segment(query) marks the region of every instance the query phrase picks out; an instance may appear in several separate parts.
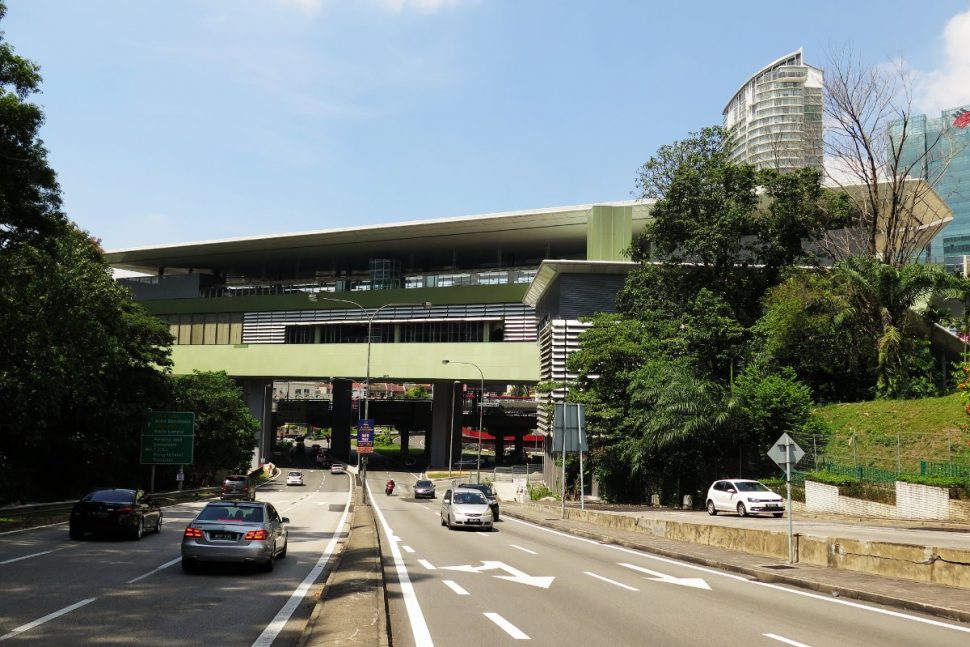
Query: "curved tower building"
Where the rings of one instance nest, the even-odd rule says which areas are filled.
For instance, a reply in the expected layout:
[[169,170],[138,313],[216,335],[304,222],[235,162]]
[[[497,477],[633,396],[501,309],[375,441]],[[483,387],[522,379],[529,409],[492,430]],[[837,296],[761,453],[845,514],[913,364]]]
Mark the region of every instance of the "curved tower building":
[[751,76],[738,90],[723,110],[723,124],[731,143],[733,160],[748,163],[760,168],[774,168],[784,171],[805,167],[822,169],[823,159],[822,135],[823,95],[823,70],[803,63],[803,49],[799,49],[774,61]]

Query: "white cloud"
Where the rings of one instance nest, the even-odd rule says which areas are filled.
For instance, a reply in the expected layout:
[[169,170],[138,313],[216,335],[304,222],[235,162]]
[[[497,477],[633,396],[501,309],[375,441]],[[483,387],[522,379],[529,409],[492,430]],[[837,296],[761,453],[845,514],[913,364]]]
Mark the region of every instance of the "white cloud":
[[939,114],[942,110],[970,103],[970,10],[956,15],[948,21],[943,33],[943,39],[945,59],[937,69],[917,73],[916,95],[914,99],[915,107],[928,115]]

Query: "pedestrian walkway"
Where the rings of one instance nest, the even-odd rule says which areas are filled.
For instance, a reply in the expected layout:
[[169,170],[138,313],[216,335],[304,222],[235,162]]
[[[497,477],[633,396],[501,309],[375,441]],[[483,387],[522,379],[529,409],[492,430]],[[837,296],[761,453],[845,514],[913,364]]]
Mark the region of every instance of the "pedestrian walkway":
[[[786,561],[700,544],[670,540],[613,526],[574,519],[560,519],[560,504],[548,505],[502,501],[502,515],[518,519],[570,534],[684,561],[742,574],[758,581],[790,585],[822,593],[865,601],[970,623],[970,590],[939,585],[919,583],[853,571],[800,564],[789,565]],[[597,516],[608,517],[609,512]],[[612,513],[618,516],[625,513]]]

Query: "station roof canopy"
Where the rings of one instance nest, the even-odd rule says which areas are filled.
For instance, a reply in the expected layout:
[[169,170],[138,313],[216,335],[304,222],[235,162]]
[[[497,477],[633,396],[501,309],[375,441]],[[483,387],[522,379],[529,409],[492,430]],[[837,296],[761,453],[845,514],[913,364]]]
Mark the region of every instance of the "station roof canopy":
[[634,230],[641,229],[648,216],[650,202],[620,201],[389,224],[356,226],[286,234],[278,234],[114,250],[107,251],[106,257],[111,267],[156,275],[163,267],[166,274],[207,271],[252,276],[366,268],[368,260],[385,258],[398,260],[406,267],[484,266],[512,261],[536,265],[545,258],[585,258],[588,223],[593,206],[634,206]]

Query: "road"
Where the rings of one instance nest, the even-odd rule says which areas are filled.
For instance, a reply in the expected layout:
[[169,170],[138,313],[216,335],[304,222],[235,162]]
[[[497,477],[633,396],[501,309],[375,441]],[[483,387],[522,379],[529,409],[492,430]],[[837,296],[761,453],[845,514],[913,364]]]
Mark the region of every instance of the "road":
[[[667,646],[728,645],[879,646],[931,644],[937,647],[970,645],[970,626],[771,584],[758,583],[739,576],[567,535],[509,518],[499,523],[495,532],[450,531],[440,525],[439,500],[414,500],[411,496],[412,474],[373,469],[368,474],[368,484],[385,543],[385,572],[393,644],[397,647],[500,645],[523,639],[542,645],[658,645]],[[383,482],[393,477],[401,489],[389,498],[383,494]]]
[[344,533],[351,477],[317,470],[305,470],[307,486],[286,488],[284,476],[258,490],[257,499],[271,502],[290,521],[288,557],[278,561],[274,573],[263,573],[254,568],[232,565],[209,567],[196,574],[186,575],[179,568],[181,533],[203,504],[185,504],[164,508],[164,527],[159,535],[148,534],[140,541],[106,538],[70,541],[66,524],[0,534],[0,642],[47,646],[120,644],[143,644],[167,646],[204,645],[296,645],[312,606],[322,573],[339,538]]

